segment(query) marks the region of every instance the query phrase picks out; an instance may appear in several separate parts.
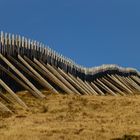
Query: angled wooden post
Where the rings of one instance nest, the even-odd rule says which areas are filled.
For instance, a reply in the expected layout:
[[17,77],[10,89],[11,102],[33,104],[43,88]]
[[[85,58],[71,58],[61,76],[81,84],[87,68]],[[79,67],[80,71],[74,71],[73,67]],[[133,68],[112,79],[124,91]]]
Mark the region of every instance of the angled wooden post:
[[13,112],[7,107],[2,103],[0,101],[0,110],[4,112],[10,112],[8,113],[13,114]]
[[133,93],[133,89],[131,88],[130,83],[129,85],[125,78],[121,77],[123,76],[115,75],[127,88]]
[[46,85],[43,84],[45,83],[41,81],[38,79],[39,78],[35,76],[31,71],[18,61],[12,57],[10,56],[8,56],[9,59],[21,69],[24,71],[22,72],[24,72],[31,77],[37,82],[38,82],[38,85],[39,83],[42,87],[46,88]]
[[[53,92],[56,93],[58,93],[58,91],[47,82],[36,70],[32,67],[19,55],[18,54],[18,58],[27,68],[28,66],[28,69],[34,73],[40,80],[40,81],[44,82],[44,86],[46,86],[46,88],[47,88]],[[26,59],[27,61],[27,58]],[[28,60],[28,62],[29,62],[29,61]]]
[[98,95],[99,94],[95,91],[97,90],[93,90],[95,89],[86,81],[84,81],[88,88],[90,88],[90,89],[94,95]]
[[8,103],[16,104],[15,103],[12,99],[11,99],[8,97],[4,95],[5,94],[0,91],[0,97]]
[[137,91],[139,91],[139,87],[136,85],[134,81],[133,81],[127,77],[125,77],[126,82],[133,88],[134,92]]
[[112,83],[105,77],[102,78],[102,79],[107,85],[111,87],[119,93],[119,94],[124,95],[125,95],[123,92]]
[[105,95],[100,89],[99,87],[95,85],[94,81],[92,82],[91,83],[92,87],[100,94],[98,95]]
[[84,82],[78,77],[73,77],[75,76],[71,75],[74,79],[75,78],[76,81],[78,81],[76,82],[80,84],[82,88],[86,91],[87,94],[92,95],[93,93],[89,90],[91,89],[88,89]]
[[73,81],[76,81],[74,82],[78,84],[75,84],[79,86],[76,86],[81,88],[79,88],[83,94],[88,95],[91,93],[87,92],[88,91],[84,88],[86,87],[83,87],[83,86],[74,76],[69,73],[68,74],[71,78]]
[[136,81],[135,83],[135,79],[134,81],[129,75],[128,79],[132,82],[133,82],[133,83],[138,90],[140,91],[140,87],[137,83]]
[[114,83],[115,81],[122,89],[126,91],[126,93],[131,93],[131,91],[121,82],[115,77],[112,75],[110,76],[108,73],[108,77],[110,77],[113,81],[114,79]]
[[37,93],[39,98],[44,98],[45,96],[32,84],[20,71],[13,65],[1,54],[0,53],[0,58],[14,71],[19,77],[23,79],[25,83],[26,83]]
[[13,97],[17,102],[19,104],[24,108],[28,109],[27,105],[12,91],[2,80],[1,78],[0,81],[0,85]]
[[137,77],[132,75],[133,76],[129,76],[134,80],[139,84],[140,84],[140,78]]
[[81,85],[79,85],[67,74],[62,70],[59,68],[58,67],[58,72],[70,82],[80,93],[81,94],[85,94],[85,91],[79,86]]
[[98,82],[105,88],[108,93],[112,93],[111,94],[116,96],[116,93],[113,91],[102,82],[101,80],[97,79],[97,83]]
[[69,94],[74,92],[64,84],[54,75],[44,66],[36,59],[34,57],[34,62],[43,70],[47,73],[44,74],[53,82],[57,85],[63,90],[67,93]]
[[31,93],[36,97],[37,97],[39,96],[35,94],[37,93],[33,90],[21,80],[18,78],[11,72],[5,68],[1,65],[0,66],[0,70],[4,72],[8,75],[19,84]]
[[[67,82],[69,81],[65,79],[55,68],[48,64],[46,66],[44,63],[44,67],[45,66],[56,76],[67,86],[75,93],[80,94],[78,91],[78,90],[75,89],[74,86],[71,86],[73,85],[69,83],[71,82]],[[43,63],[42,62],[42,64],[43,64]]]

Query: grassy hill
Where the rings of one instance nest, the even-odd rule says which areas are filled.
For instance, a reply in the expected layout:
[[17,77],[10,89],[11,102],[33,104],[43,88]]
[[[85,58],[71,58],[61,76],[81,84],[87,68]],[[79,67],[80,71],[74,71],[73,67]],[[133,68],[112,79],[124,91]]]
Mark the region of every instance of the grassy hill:
[[8,139],[16,140],[49,140],[63,140],[67,139],[71,140],[79,140],[77,139],[83,140],[87,139],[89,140],[95,139],[100,140],[120,138],[125,139],[132,137],[132,139],[139,139],[140,131],[140,95],[130,96],[120,96],[116,97],[112,96],[90,96],[60,95],[54,95],[46,93],[46,99],[42,100],[39,100],[33,97],[29,94],[21,92],[17,95],[29,106],[30,110],[25,110],[21,109],[18,105],[7,104],[8,108],[9,108],[15,113],[11,115],[1,112],[0,117],[0,140],[10,140]]

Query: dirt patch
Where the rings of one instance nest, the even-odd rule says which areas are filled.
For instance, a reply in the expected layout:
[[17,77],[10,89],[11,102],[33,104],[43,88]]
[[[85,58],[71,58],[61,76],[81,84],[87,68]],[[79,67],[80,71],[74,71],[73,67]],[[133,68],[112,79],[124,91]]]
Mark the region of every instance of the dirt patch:
[[94,139],[101,140],[111,139],[113,140],[140,139],[139,135],[140,135],[140,95],[132,96],[126,96],[124,97],[120,96],[116,97],[110,96],[86,96],[64,95],[53,95],[46,93],[47,97],[43,100],[39,100],[33,97],[29,94],[20,93],[19,96],[28,106],[31,110],[24,110],[16,105],[6,104],[15,114],[9,116],[7,115],[0,115],[0,139],[3,140],[33,140],[51,140],[55,139],[60,140],[79,140],[77,139],[84,140],[90,140]]

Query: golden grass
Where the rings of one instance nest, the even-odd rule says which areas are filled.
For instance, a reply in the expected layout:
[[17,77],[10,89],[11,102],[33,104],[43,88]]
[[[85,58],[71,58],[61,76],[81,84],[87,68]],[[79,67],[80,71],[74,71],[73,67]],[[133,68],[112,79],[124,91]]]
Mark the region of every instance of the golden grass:
[[47,97],[43,100],[39,100],[33,97],[27,93],[19,93],[20,98],[29,106],[30,110],[22,110],[19,106],[15,105],[7,104],[10,109],[15,113],[12,116],[1,114],[0,119],[0,140],[61,140],[90,140],[95,139],[100,140],[113,139],[123,137],[122,139],[126,139],[130,136],[137,139],[140,134],[140,95],[132,96],[125,96],[127,97],[120,96],[116,97],[112,96],[86,96],[64,95],[51,95],[47,93]]

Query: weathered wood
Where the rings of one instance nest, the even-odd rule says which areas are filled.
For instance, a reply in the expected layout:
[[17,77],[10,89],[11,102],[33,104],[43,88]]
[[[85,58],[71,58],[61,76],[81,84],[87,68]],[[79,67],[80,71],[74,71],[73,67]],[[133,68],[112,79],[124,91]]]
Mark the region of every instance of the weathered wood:
[[123,79],[121,78],[117,75],[113,75],[113,77],[117,78],[126,88],[130,94],[133,94],[133,92]]
[[17,102],[19,104],[23,107],[27,109],[28,109],[27,105],[12,91],[6,84],[6,82],[5,84],[1,78],[0,80],[0,85],[13,97]]
[[81,94],[85,94],[85,91],[79,86],[81,85],[79,85],[67,74],[62,70],[59,68],[58,69],[59,73],[64,77],[77,89],[78,89],[78,90]]
[[[74,77],[74,76],[72,77],[76,79],[75,80],[79,83],[77,84],[81,85],[81,87],[85,90],[87,94],[92,95],[92,93],[87,87],[85,84],[86,83],[82,83],[84,82],[78,77]],[[72,76],[72,75],[71,74],[71,76]],[[82,81],[82,82],[81,83],[81,81]]]
[[88,91],[86,92],[89,93],[89,95],[90,95],[94,94],[92,90],[83,82],[85,81],[82,81],[79,77],[75,78],[78,80],[78,83],[79,81],[82,86],[83,88],[84,86],[84,90]]
[[133,82],[133,83],[138,90],[139,92],[140,90],[140,86],[129,76],[130,77],[126,77],[132,82]]
[[10,112],[8,113],[13,114],[13,112],[7,107],[2,103],[0,101],[0,110],[4,112]]
[[111,93],[111,94],[116,96],[116,93],[114,92],[101,81],[102,80],[97,79],[98,82],[106,89],[107,93]]
[[106,77],[103,77],[102,79],[107,85],[111,87],[115,90],[122,95],[124,95],[124,93],[118,88],[116,86],[106,79]]
[[37,94],[39,98],[44,98],[45,96],[32,84],[20,71],[13,65],[1,54],[0,53],[0,58],[14,71],[20,78],[24,80],[24,82],[26,82]]
[[131,91],[121,82],[115,77],[112,75],[110,77],[109,73],[108,76],[109,77],[113,80],[120,86],[121,86],[122,89],[126,91],[126,93],[131,93]]
[[27,90],[31,93],[36,97],[38,97],[38,96],[34,90],[33,90],[28,86],[21,80],[15,76],[12,72],[9,71],[1,65],[0,66],[0,70],[1,70],[7,74],[8,75],[14,80]]
[[44,66],[45,66],[56,76],[67,86],[75,93],[80,94],[78,91],[78,90],[75,89],[73,85],[72,87],[72,83],[71,85],[70,82],[67,81],[55,68],[48,64],[46,65],[42,63]]
[[77,86],[78,84],[80,88],[78,89],[82,90],[80,91],[84,93],[82,94],[88,95],[91,93],[88,93],[84,86],[78,81],[76,77],[75,77],[69,73],[68,74],[71,78],[71,79],[77,83]]
[[133,78],[140,86],[140,78],[139,78],[135,76],[131,76],[132,80]]
[[9,56],[8,57],[9,59],[21,69],[22,69],[23,73],[24,72],[31,77],[39,84],[44,88],[46,88],[46,87],[45,83],[39,80],[38,77],[37,77],[27,68],[25,67],[27,66],[25,66],[15,59],[13,57]]
[[[137,70],[129,68],[126,69],[115,65],[104,65],[100,67],[92,68],[86,68],[77,64],[70,59],[63,56],[57,53],[50,48],[45,48],[46,46],[41,43],[37,42],[33,40],[27,39],[18,35],[12,35],[5,33],[1,32],[0,39],[0,59],[2,60],[0,66],[0,78],[3,79],[5,74],[12,78],[18,84],[23,87],[30,92],[35,96],[41,98],[46,97],[32,84],[35,82],[39,84],[38,87],[53,91],[55,93],[61,92],[80,94],[85,94],[104,95],[110,93],[114,95],[118,94],[125,95],[125,91],[128,94],[132,94],[136,91],[140,91],[140,74]],[[99,80],[95,75],[98,74],[102,77]],[[110,72],[114,74],[109,75]],[[7,65],[5,69],[5,64]],[[14,64],[10,63],[13,62]]]
[[40,80],[40,81],[44,82],[44,84],[46,85],[46,89],[47,88],[53,92],[56,93],[58,93],[58,91],[53,88],[41,75],[28,64],[20,55],[18,55],[18,59],[27,67],[28,67],[28,69],[34,73]]
[[100,84],[97,80],[97,79],[93,82],[101,89],[105,91],[103,91],[105,95],[108,94],[108,93],[105,87]]
[[133,91],[133,92],[138,91],[139,91],[139,87],[138,89],[137,86],[134,82],[135,81],[133,81],[127,77],[121,77],[124,78],[125,82],[126,81]]
[[16,104],[15,103],[15,102],[9,98],[10,97],[5,96],[5,94],[0,91],[0,97],[8,103]]
[[65,83],[64,85],[56,76],[51,73],[51,71],[50,71],[44,66],[36,59],[34,57],[34,62],[43,70],[47,73],[45,75],[53,82],[57,85],[63,90],[67,93],[69,94],[72,93],[73,95],[73,91],[69,88],[66,86],[65,87]]
[[92,87],[97,91],[99,95],[105,95],[95,84],[94,82],[91,82]]
[[90,89],[94,95],[98,95],[99,94],[95,91],[97,90],[93,90],[95,89],[86,81],[84,81],[85,83],[88,87],[89,89],[90,87]]
[[133,90],[128,83],[125,78],[122,77],[124,76],[114,75],[128,88],[133,94]]

